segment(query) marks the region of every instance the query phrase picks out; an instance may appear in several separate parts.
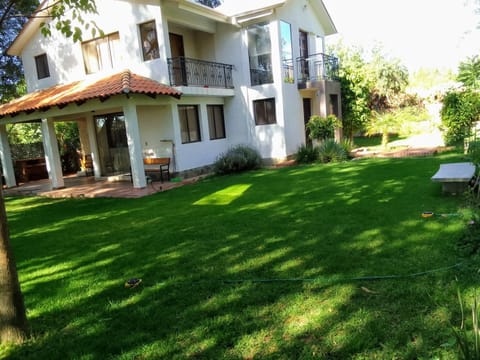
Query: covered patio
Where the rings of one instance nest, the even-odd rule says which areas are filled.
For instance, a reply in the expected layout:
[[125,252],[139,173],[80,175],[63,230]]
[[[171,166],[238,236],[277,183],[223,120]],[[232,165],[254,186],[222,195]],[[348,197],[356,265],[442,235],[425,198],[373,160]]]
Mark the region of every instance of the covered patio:
[[149,182],[145,188],[136,188],[132,186],[131,182],[125,181],[111,181],[100,179],[96,179],[93,177],[79,177],[72,175],[63,178],[65,187],[60,189],[52,189],[49,179],[26,182],[16,187],[7,188],[3,190],[5,196],[43,196],[53,198],[94,198],[101,197],[124,198],[138,198],[173,189],[185,185],[194,183],[198,181],[201,177],[195,177],[187,179],[175,179],[175,181],[163,182]]
[[[56,86],[30,93],[9,103],[0,105],[0,161],[2,165],[2,171],[7,187],[16,187],[19,181],[16,177],[5,125],[26,122],[40,122],[43,139],[44,154],[51,190],[61,190],[69,186],[65,184],[54,126],[54,121],[76,121],[79,127],[81,147],[80,151],[85,158],[90,157],[93,167],[93,175],[98,181],[107,176],[129,173],[133,182],[127,182],[129,186],[139,190],[150,187],[143,164],[143,157],[161,157],[155,153],[158,148],[149,149],[148,155],[143,147],[147,140],[141,138],[141,124],[154,122],[163,117],[169,124],[158,125],[153,132],[158,135],[154,138],[148,138],[149,143],[167,141],[170,145],[168,156],[172,157],[175,166],[173,148],[175,131],[175,127],[178,122],[175,100],[180,98],[182,93],[171,87],[126,70],[103,78],[94,78]],[[162,126],[169,128],[168,133],[162,131]]]

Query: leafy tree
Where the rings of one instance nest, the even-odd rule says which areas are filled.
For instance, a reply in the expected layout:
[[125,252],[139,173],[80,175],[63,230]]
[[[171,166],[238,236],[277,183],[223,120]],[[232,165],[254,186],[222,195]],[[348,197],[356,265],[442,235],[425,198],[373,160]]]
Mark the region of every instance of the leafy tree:
[[465,61],[461,62],[458,68],[458,73],[457,80],[463,83],[466,87],[474,89],[480,89],[480,56],[474,56],[469,58]]
[[101,32],[93,22],[85,21],[82,14],[96,12],[95,0],[58,0],[41,12],[38,8],[39,0],[0,0],[0,103],[4,103],[25,93],[25,84],[23,81],[23,69],[19,57],[7,56],[6,51],[22,28],[26,21],[38,17],[46,20],[41,24],[41,30],[44,35],[51,35],[52,27],[68,37],[72,37],[74,41],[80,41],[83,30],[91,30],[93,34]]
[[408,71],[404,65],[402,65],[399,59],[389,59],[382,51],[381,47],[376,47],[373,51],[373,58],[368,65],[372,77],[371,82],[373,85],[372,98],[383,99],[383,101],[371,102],[373,110],[382,110],[394,108],[398,105],[397,96],[405,91],[405,89],[408,83]]
[[22,16],[19,14],[32,13],[39,4],[36,0],[15,1],[7,0],[0,0],[0,103],[7,102],[23,93],[24,87],[18,87],[23,77],[23,71],[20,59],[17,57],[11,57],[6,54],[6,50],[21,29],[23,25],[27,20],[27,16]]
[[[51,25],[67,37],[71,37],[74,41],[81,40],[82,30],[92,28],[92,33],[96,32],[97,28],[89,22],[84,21],[82,14],[96,12],[95,0],[58,0],[43,11],[32,10],[37,3],[33,0],[0,0],[0,50],[2,55],[11,43],[27,18],[34,18],[39,16],[46,17],[46,21],[42,25],[41,30],[44,35],[51,35]],[[0,344],[19,343],[25,340],[28,332],[28,327],[23,299],[21,292],[15,263],[9,240],[9,234],[3,192],[0,187]],[[0,59],[0,101],[5,101],[19,94],[21,86],[22,68],[17,58],[9,59],[4,57]]]
[[339,78],[342,96],[342,125],[344,133],[349,139],[353,139],[354,133],[363,129],[369,120],[370,112],[369,104],[370,102],[370,95],[372,86],[366,70],[366,64],[361,50],[357,48],[351,48],[344,46],[341,42],[332,48],[333,53],[339,58],[340,67],[339,68]]

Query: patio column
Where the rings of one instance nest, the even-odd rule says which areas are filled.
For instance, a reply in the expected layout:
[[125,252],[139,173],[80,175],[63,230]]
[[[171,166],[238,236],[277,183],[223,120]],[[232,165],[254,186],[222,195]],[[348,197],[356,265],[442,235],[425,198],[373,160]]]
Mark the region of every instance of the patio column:
[[89,142],[90,152],[92,157],[94,172],[94,178],[101,178],[101,171],[98,147],[96,140],[96,135],[95,120],[92,115],[87,115],[86,118],[87,131]]
[[7,187],[12,187],[16,186],[16,182],[15,175],[11,153],[10,147],[7,135],[6,126],[5,124],[0,124],[0,159],[2,166],[2,173],[5,179]]
[[42,119],[41,126],[46,163],[47,169],[51,183],[53,189],[64,188],[64,183],[62,170],[60,156],[58,148],[58,144],[57,139],[55,133],[54,124],[52,120],[48,119]]
[[135,104],[133,104],[129,99],[123,107],[123,110],[125,118],[125,123],[129,154],[130,158],[131,173],[134,187],[137,188],[143,188],[147,186],[143,163],[143,156],[138,123],[138,118]]

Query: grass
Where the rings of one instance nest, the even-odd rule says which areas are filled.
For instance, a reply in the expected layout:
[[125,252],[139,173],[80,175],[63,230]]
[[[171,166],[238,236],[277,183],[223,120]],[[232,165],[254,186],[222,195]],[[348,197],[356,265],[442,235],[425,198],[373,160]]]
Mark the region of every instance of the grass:
[[[429,180],[441,162],[461,160],[461,155],[443,154],[436,157],[401,159],[366,159],[337,164],[301,166],[251,172],[233,176],[213,177],[198,183],[140,199],[54,199],[25,197],[7,199],[9,225],[33,337],[22,346],[0,349],[0,358],[19,359],[254,359],[406,359],[457,358],[458,354],[450,324],[461,320],[457,299],[457,283],[468,297],[478,282],[473,266],[449,268],[462,261],[455,247],[467,220],[460,217],[421,217],[421,212],[453,213],[463,204],[461,198],[442,196],[440,185]],[[406,275],[441,268],[427,275],[370,280],[369,276]],[[127,290],[123,283],[133,277],[143,278],[142,285]]]
[[[363,147],[373,149],[383,149],[382,144],[381,146],[382,136],[380,135],[376,135],[374,136],[358,136],[354,137],[353,141],[355,145],[355,147]],[[402,137],[396,134],[391,134],[389,137],[389,142],[395,142],[393,141],[404,139],[404,137]]]

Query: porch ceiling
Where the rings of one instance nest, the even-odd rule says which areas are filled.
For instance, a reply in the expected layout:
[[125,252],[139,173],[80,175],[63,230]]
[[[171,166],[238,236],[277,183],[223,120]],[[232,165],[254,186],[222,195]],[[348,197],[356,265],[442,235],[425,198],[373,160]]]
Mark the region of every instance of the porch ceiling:
[[128,70],[120,72],[100,79],[79,81],[63,85],[59,85],[27,94],[8,103],[0,105],[0,118],[7,116],[14,116],[24,112],[28,114],[38,111],[45,111],[57,105],[60,109],[72,103],[80,105],[91,99],[99,99],[103,102],[112,96],[122,94],[144,94],[153,97],[157,95],[166,95],[178,98],[183,94],[172,87],[160,83],[152,79],[132,73]]

